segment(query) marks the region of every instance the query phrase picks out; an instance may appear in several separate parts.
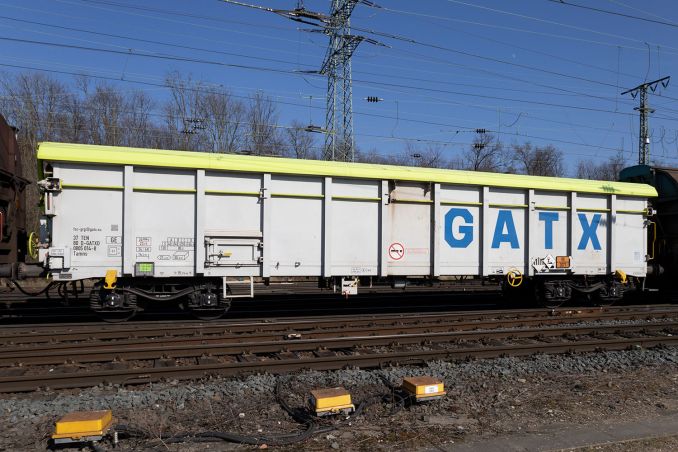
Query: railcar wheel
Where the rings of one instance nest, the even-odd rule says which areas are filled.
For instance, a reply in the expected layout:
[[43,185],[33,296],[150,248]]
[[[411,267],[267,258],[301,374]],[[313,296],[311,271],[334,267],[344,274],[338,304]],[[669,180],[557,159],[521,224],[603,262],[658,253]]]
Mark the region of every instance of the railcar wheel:
[[[216,320],[222,317],[231,308],[231,296],[224,297],[220,290],[218,294],[208,290],[206,291],[196,291],[189,296],[189,303],[188,307],[194,317],[200,320],[207,321]],[[230,288],[227,288],[227,294],[230,295]]]
[[590,302],[593,306],[600,307],[608,307],[613,305],[619,300],[616,298],[611,298],[603,296],[598,292],[594,294],[590,297]]
[[624,288],[618,281],[613,281],[608,283],[602,288],[593,294],[592,299],[592,303],[596,306],[604,307],[613,305],[614,303],[619,301],[623,299]]
[[569,284],[565,281],[544,281],[535,285],[535,297],[538,305],[550,309],[554,309],[559,307],[570,300],[572,296],[572,290]]
[[95,285],[90,294],[90,307],[95,314],[102,320],[109,323],[119,323],[124,322],[132,318],[138,312],[136,295],[129,293],[119,293],[102,289],[101,285]]

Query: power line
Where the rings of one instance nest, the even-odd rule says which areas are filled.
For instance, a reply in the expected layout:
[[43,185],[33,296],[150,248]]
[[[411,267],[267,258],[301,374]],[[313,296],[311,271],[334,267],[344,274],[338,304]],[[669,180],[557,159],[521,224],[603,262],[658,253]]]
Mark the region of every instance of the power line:
[[[0,15],[0,19],[48,27],[64,30],[101,36],[134,41],[183,49],[236,57],[252,59],[277,63],[292,64],[291,62],[274,58],[258,57],[250,55],[221,51],[184,45],[128,36],[124,35],[108,33],[94,31],[80,28],[56,25],[47,23],[21,19]],[[118,46],[111,44],[104,44],[114,47],[122,48],[122,46]],[[77,39],[79,38],[68,37],[68,39]],[[305,66],[311,67],[309,64]]]
[[[266,58],[221,51],[167,43],[159,41],[131,37],[124,35],[97,32],[80,28],[60,26],[46,23],[13,18],[6,16],[2,16],[3,19],[11,20],[73,31],[123,39],[133,40],[142,42],[187,49],[240,57],[266,61],[292,64],[292,62],[270,58]],[[543,84],[537,84],[536,85],[565,92],[569,94],[575,94],[590,97],[594,97],[606,100],[611,99],[600,96],[595,96],[587,93],[583,93]],[[112,2],[89,0],[80,0],[93,3],[108,4],[122,7],[126,6]],[[501,74],[505,77],[531,84],[535,84],[534,82],[529,82],[516,77],[511,77]],[[137,9],[155,11],[161,12],[162,11],[149,8],[133,7]],[[262,8],[268,11],[279,13],[282,10],[273,10],[269,8]],[[206,16],[200,16],[189,14],[185,14],[189,17],[195,17],[206,18]],[[557,75],[572,77],[577,77],[566,74],[557,73]],[[416,81],[427,81],[435,83],[441,82],[419,79]],[[168,14],[182,14],[175,12],[164,12]],[[410,43],[410,38],[400,37]],[[510,64],[516,64],[511,62],[502,61],[503,63]],[[594,83],[601,83],[601,82],[585,79]],[[239,5],[248,6],[240,2],[235,2]],[[534,70],[542,70],[539,68],[531,68]],[[425,43],[417,43],[423,45],[428,45]],[[366,73],[359,71],[355,73]],[[390,38],[396,35],[389,35]],[[408,78],[400,76],[399,78]],[[582,80],[580,77],[576,79]],[[370,31],[374,33],[378,32]],[[496,74],[498,73],[490,72]]]
[[651,19],[633,15],[618,12],[594,7],[590,6],[573,3],[563,0],[547,0],[554,3],[555,3],[583,9],[597,12],[626,18],[636,20],[662,25],[678,28],[678,24],[661,20]]
[[[455,101],[446,101],[436,97],[431,97],[432,101],[399,101],[402,103],[425,104],[429,105],[433,104],[442,105],[461,105],[495,112],[499,109],[506,109],[510,107],[485,106]],[[574,124],[570,122],[564,122],[537,116],[539,115],[529,114],[529,118],[535,120],[578,127],[586,129],[607,131],[608,129],[602,129],[584,124]],[[97,69],[81,66],[66,65],[59,63],[52,62],[51,64],[55,66],[62,66],[71,67],[80,70],[94,71],[98,71]],[[22,66],[22,68],[33,70],[49,71],[50,70],[38,68]],[[144,77],[153,81],[155,77],[142,74],[135,74]],[[12,60],[23,61],[19,58],[5,57],[5,61]],[[256,90],[259,88],[243,87],[235,87],[252,90]],[[37,62],[27,60],[22,60],[26,63],[32,64]],[[308,104],[308,108],[320,109],[322,107],[314,107]],[[110,80],[116,81],[120,81],[119,77],[117,78],[110,78]],[[166,85],[158,85],[157,88],[166,88]],[[400,93],[400,91],[392,90],[384,90],[391,92]],[[213,84],[213,87],[220,88],[220,84]],[[621,133],[628,134],[628,132],[613,131],[616,133]],[[289,104],[287,105],[303,106],[299,104]],[[295,99],[299,96],[290,97],[286,98]],[[423,116],[438,116],[424,114]],[[40,61],[39,65],[46,62]],[[281,101],[273,100],[277,103]],[[542,130],[552,130],[543,128]],[[163,79],[156,78],[158,81]],[[67,73],[71,75],[76,73]],[[307,95],[310,97],[319,97]],[[277,95],[276,98],[282,97]]]
[[[132,36],[99,32],[81,28],[62,26],[48,23],[22,19],[6,16],[0,16],[0,19],[60,29],[70,31],[146,43],[154,44],[171,47],[217,54],[221,55],[242,57],[243,58],[288,64],[293,64],[293,62],[284,60],[270,58],[266,58],[202,48],[134,37]],[[605,100],[614,101],[611,98],[589,94],[541,84],[536,85],[565,92],[563,94],[541,91],[525,90],[503,87],[495,87],[484,85],[476,85],[472,84],[456,83],[457,86],[465,86],[486,89],[500,89],[504,91],[526,92],[538,94],[557,95],[575,95],[587,97],[593,97]],[[447,84],[449,82],[443,81],[397,75],[390,76],[401,79],[423,82],[442,84]],[[520,78],[507,76],[504,74],[488,71],[487,72],[525,83],[533,84],[535,83]],[[352,71],[357,74],[374,75],[380,76],[384,74],[380,74],[364,71]],[[43,32],[34,30],[28,30],[32,33],[39,33],[48,34]],[[128,49],[127,47],[111,45],[111,46]],[[70,39],[79,39],[65,36],[60,36]],[[377,65],[381,68],[390,66]],[[436,74],[439,72],[427,71]],[[88,40],[82,40],[86,42],[93,42]],[[304,65],[310,68],[310,65]],[[399,67],[392,68],[403,69]]]
[[615,84],[605,82],[551,70],[509,61],[477,54],[439,45],[420,41],[409,37],[388,33],[357,27],[353,27],[357,30],[363,32],[412,44],[449,52],[475,58],[520,68],[577,80],[600,85],[617,88]]
[[[647,47],[636,47],[625,45],[571,36],[525,29],[481,22],[461,19],[451,17],[413,12],[409,11],[383,7],[383,11],[406,15],[430,18],[452,22],[497,29],[548,37],[564,40],[568,40],[578,42],[582,42],[604,46],[617,47],[645,52]],[[674,54],[678,54],[678,52],[667,51],[667,53]]]
[[[398,117],[362,112],[356,112],[357,115],[386,119],[395,119],[408,122],[452,128],[469,131],[475,130],[475,128],[447,123],[419,120],[410,118]],[[608,147],[592,145],[570,141],[528,134],[514,133],[501,131],[502,135],[506,135],[524,138],[536,139],[548,142],[553,142],[580,146],[602,150],[617,152],[620,149]],[[90,76],[96,78],[119,82],[134,83],[153,86],[169,88],[170,85],[150,82],[137,81],[126,79],[122,80],[110,77],[96,76]],[[77,76],[81,74],[64,71],[53,70],[14,65],[0,64],[0,66],[13,67],[24,69],[29,69]],[[301,107],[307,107],[306,105],[280,101],[274,101],[277,103]],[[501,132],[492,129],[486,129],[491,133],[500,133]],[[198,91],[204,91],[187,87],[186,89]],[[248,97],[243,96],[231,95],[234,97]],[[214,92],[217,94],[225,94],[222,92]],[[394,137],[384,137],[388,139]]]
[[580,31],[626,40],[645,44],[646,42],[653,45],[660,45],[665,48],[670,48],[674,50],[678,50],[678,48],[653,42],[644,41],[639,39],[633,38],[627,36],[604,32],[597,30],[579,26],[567,24],[555,21],[513,12],[462,1],[458,0],[444,0],[450,3],[457,4],[492,12],[535,21],[548,24],[555,25]]
[[271,72],[289,74],[299,74],[296,71],[245,65],[193,58],[162,54],[146,53],[139,53],[130,48],[128,51],[115,50],[61,43],[57,43],[51,42],[0,36],[0,40],[30,44],[66,48],[115,54],[127,56],[134,56],[164,60],[204,64],[267,72]]
[[[252,26],[261,26],[261,25],[249,22],[235,21],[224,19],[220,19],[188,13],[136,6],[122,4],[110,1],[96,0],[80,0],[81,2],[108,5],[135,10],[147,11],[169,15],[175,15],[181,17],[191,17],[219,22],[234,23],[239,23]],[[411,12],[380,7],[381,10],[392,12],[403,13],[431,17],[433,16]],[[590,96],[590,95],[568,90],[565,92],[581,95]],[[156,16],[148,16],[142,15],[142,16],[156,19],[167,20]],[[436,16],[436,18],[446,20],[454,20],[446,17]],[[286,28],[266,25],[267,28],[275,28],[284,29]],[[560,89],[545,85],[538,85],[554,89]],[[65,0],[58,0],[64,3],[73,3]],[[498,10],[496,11],[508,14],[515,14]],[[466,4],[471,6],[480,7],[479,5]],[[267,36],[272,39],[280,39],[280,38]],[[197,26],[205,26],[198,24],[191,24]],[[209,50],[204,50],[210,52],[216,52]],[[515,78],[517,81],[522,79]],[[526,31],[524,30],[515,30],[518,31]],[[561,75],[567,76],[565,73]],[[457,3],[467,4],[462,2]],[[645,50],[644,48],[639,50]]]
[[668,20],[663,17],[656,14],[645,11],[639,8],[634,7],[618,0],[607,0],[610,2],[630,9],[636,11],[640,12],[648,16],[650,16],[658,18],[662,20]]
[[[558,73],[551,71],[545,71],[548,73],[569,77],[573,77],[579,80],[583,80],[595,83],[603,84],[609,86],[616,86],[611,84],[606,84],[606,83],[574,76],[567,74]],[[599,96],[594,96],[569,90],[565,90],[561,88],[556,88],[546,85],[538,85],[554,89],[558,89],[567,93],[599,98],[604,100],[608,100],[610,99]],[[381,35],[396,38],[410,42],[415,41],[408,38],[402,37],[395,35],[382,33]],[[282,10],[274,10],[270,8],[256,7],[256,5],[251,5],[254,7],[279,14]],[[453,50],[430,44],[418,42],[416,44],[432,46],[436,48],[449,50]],[[516,63],[508,62],[502,60],[490,59],[494,61],[500,61],[507,64],[516,65]],[[240,2],[234,2],[237,4],[243,6],[249,6]],[[544,71],[542,69],[530,67],[530,69]],[[365,30],[366,32],[379,33],[373,31]],[[110,2],[93,2],[96,3],[112,3]],[[527,67],[524,65],[518,65],[520,67]],[[423,79],[418,81],[424,81]],[[279,62],[283,61],[277,60]],[[475,56],[482,57],[477,55]]]
[[[561,39],[603,45],[617,45],[602,42],[570,37],[569,36],[538,32],[521,28],[508,27],[450,17],[389,8],[382,6],[382,10],[390,13],[413,16],[418,18],[423,22],[433,24],[442,28],[454,31],[509,47],[546,56],[585,67],[611,73],[618,74],[616,70],[569,58],[559,55],[518,45],[507,41],[505,36],[504,39],[495,39],[479,34],[472,33],[458,28],[454,28],[439,23],[439,21],[461,23],[471,25],[505,30],[523,33],[534,34]],[[619,46],[636,50],[645,51],[645,48],[637,47]],[[634,77],[636,75],[619,72],[619,74],[628,77]]]
[[[161,54],[142,53],[117,50],[42,41],[5,37],[0,35],[0,40],[73,49],[109,53],[127,56],[135,56],[165,60],[215,65],[225,67],[299,76],[304,75],[318,76],[316,74],[303,74],[295,70],[288,70],[266,67],[231,63]],[[393,87],[438,93],[445,93],[469,97],[482,98],[554,107],[596,112],[608,113],[628,116],[632,114],[616,111],[596,108],[536,101],[471,93],[391,83],[357,79],[353,79],[353,82],[374,86]],[[665,117],[662,119],[678,120],[678,118]]]

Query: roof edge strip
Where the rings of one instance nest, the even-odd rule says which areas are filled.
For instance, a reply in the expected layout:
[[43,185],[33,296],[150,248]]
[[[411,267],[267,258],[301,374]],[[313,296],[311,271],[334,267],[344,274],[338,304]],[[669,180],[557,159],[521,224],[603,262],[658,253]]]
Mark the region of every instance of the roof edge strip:
[[657,193],[654,187],[643,184],[550,177],[413,167],[360,163],[338,162],[229,154],[91,145],[45,142],[38,144],[38,160],[52,161],[192,169],[241,172],[249,172],[363,179],[394,180],[421,182],[433,182],[455,185],[465,185],[607,194],[646,197],[656,197]]

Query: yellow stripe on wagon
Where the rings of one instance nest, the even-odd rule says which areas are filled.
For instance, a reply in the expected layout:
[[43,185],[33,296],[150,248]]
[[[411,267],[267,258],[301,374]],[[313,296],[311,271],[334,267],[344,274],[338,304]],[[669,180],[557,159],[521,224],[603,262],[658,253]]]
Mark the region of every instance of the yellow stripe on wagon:
[[38,160],[52,162],[68,162],[190,169],[200,169],[239,172],[336,177],[359,179],[390,180],[429,182],[454,185],[533,189],[554,191],[611,194],[644,197],[657,197],[657,192],[653,187],[643,184],[508,174],[371,164],[323,161],[227,154],[164,150],[62,143],[44,142],[38,145]]

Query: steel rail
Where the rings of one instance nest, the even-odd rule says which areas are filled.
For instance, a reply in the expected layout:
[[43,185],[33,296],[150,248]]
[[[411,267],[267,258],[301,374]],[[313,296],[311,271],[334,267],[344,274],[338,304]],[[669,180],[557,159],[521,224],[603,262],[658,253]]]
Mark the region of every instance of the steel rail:
[[134,338],[193,336],[198,335],[276,332],[301,332],[333,327],[376,327],[388,324],[399,326],[429,323],[430,325],[454,322],[461,328],[465,327],[461,322],[474,322],[493,321],[498,326],[522,325],[531,322],[536,325],[541,319],[546,323],[553,322],[562,323],[561,319],[578,320],[599,318],[604,319],[631,320],[647,316],[668,318],[678,314],[678,307],[642,307],[606,308],[596,308],[549,310],[545,309],[445,312],[425,314],[417,313],[360,316],[350,315],[319,317],[307,317],[284,319],[258,319],[254,321],[243,321],[156,323],[140,325],[121,324],[115,325],[75,325],[54,330],[49,326],[34,326],[30,328],[0,332],[0,345],[32,344],[68,341],[87,341],[95,339],[106,340]]
[[[583,321],[595,321],[616,320],[633,320],[638,317],[634,314],[605,314],[601,316],[588,318],[554,317],[544,317],[506,320],[491,320],[451,323],[442,321],[430,323],[416,321],[377,325],[372,324],[355,326],[348,324],[338,324],[326,329],[319,328],[302,331],[287,329],[280,331],[252,331],[240,333],[233,333],[228,330],[220,330],[210,334],[202,334],[183,337],[171,335],[142,338],[137,337],[123,340],[50,343],[12,345],[7,343],[0,351],[0,366],[9,365],[15,358],[46,355],[59,356],[72,353],[88,354],[92,349],[97,352],[129,350],[134,347],[162,347],[166,349],[179,346],[201,347],[207,345],[218,345],[222,346],[276,340],[284,340],[288,341],[298,339],[327,339],[359,335],[364,336],[405,335],[415,333],[435,334],[475,330],[482,330],[536,326],[543,328]],[[674,326],[673,322],[656,322],[662,318],[654,318],[652,323],[644,323],[643,326],[663,325]]]
[[621,334],[669,331],[673,332],[678,331],[678,322],[634,325],[613,325],[603,326],[597,325],[573,326],[554,328],[506,329],[486,331],[460,331],[435,333],[423,330],[415,333],[403,334],[383,334],[378,330],[372,335],[350,336],[334,336],[304,339],[242,342],[224,341],[220,343],[171,345],[156,343],[125,347],[115,345],[77,348],[29,351],[17,351],[0,354],[0,366],[27,365],[50,365],[68,363],[81,364],[119,361],[193,358],[202,357],[231,356],[235,359],[242,355],[275,354],[293,352],[312,352],[316,350],[334,350],[361,347],[449,343],[453,344],[480,340],[499,339],[533,338],[540,340],[568,335],[580,335]]
[[[92,331],[115,329],[123,328],[130,331],[141,328],[154,327],[162,328],[166,327],[203,326],[220,326],[232,324],[249,323],[264,323],[292,321],[317,321],[328,316],[307,315],[305,316],[281,317],[266,316],[243,319],[233,319],[227,318],[210,321],[192,320],[150,320],[140,321],[132,320],[126,323],[84,322],[57,323],[17,324],[0,325],[0,338],[4,337],[8,332],[15,331],[19,332],[40,329],[54,328],[54,331],[68,331],[73,328],[88,328]],[[359,314],[366,318],[370,317],[383,318],[405,318],[417,315],[432,317],[441,316],[505,315],[509,316],[539,314],[561,315],[579,312],[584,313],[643,311],[650,313],[658,311],[665,311],[678,312],[678,305],[664,304],[641,304],[639,305],[611,306],[597,307],[589,306],[550,308],[509,308],[488,310],[484,309],[464,310],[447,310],[431,312],[416,312]],[[356,314],[339,314],[331,316],[331,318],[355,318]]]
[[348,356],[326,356],[298,359],[273,359],[253,362],[247,361],[203,364],[175,367],[164,367],[80,372],[44,375],[20,375],[0,377],[0,393],[32,391],[42,387],[53,389],[77,388],[97,385],[101,383],[120,384],[138,384],[155,382],[165,379],[189,379],[202,378],[216,375],[229,376],[252,372],[282,373],[300,369],[330,370],[343,368],[348,365],[366,368],[370,368],[394,364],[421,363],[436,359],[489,358],[503,356],[526,356],[538,353],[544,354],[586,352],[605,350],[623,350],[635,346],[647,348],[662,345],[678,345],[678,336],[600,339],[565,343],[519,344],[507,344],[485,347],[472,347],[447,350],[440,349],[356,354]]

